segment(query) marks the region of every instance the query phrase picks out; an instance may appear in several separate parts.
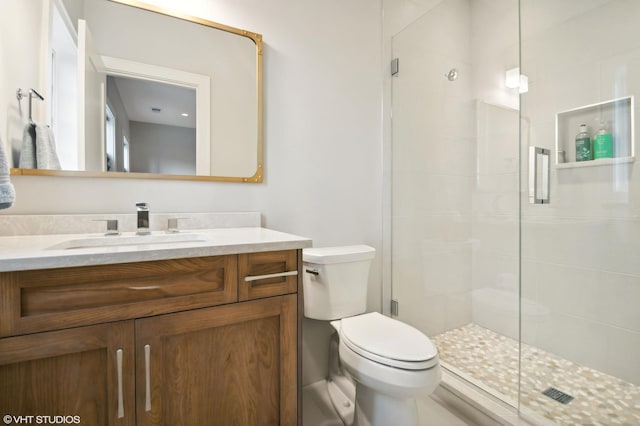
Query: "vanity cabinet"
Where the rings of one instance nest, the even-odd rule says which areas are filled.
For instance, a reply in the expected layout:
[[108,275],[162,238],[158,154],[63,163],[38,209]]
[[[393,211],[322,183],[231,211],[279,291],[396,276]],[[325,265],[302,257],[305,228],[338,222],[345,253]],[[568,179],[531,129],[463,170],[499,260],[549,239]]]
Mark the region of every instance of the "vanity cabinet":
[[299,326],[300,250],[281,251],[40,270],[0,273],[0,413],[16,416],[78,416],[82,425],[293,425],[299,423]]

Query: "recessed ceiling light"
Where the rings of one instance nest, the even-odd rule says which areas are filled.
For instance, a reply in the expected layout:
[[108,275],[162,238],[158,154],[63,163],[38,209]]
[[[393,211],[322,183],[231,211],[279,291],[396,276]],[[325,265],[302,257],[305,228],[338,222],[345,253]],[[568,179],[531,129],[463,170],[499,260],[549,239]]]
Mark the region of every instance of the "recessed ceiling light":
[[182,113],[181,115],[184,117],[188,117],[190,115],[187,113]]

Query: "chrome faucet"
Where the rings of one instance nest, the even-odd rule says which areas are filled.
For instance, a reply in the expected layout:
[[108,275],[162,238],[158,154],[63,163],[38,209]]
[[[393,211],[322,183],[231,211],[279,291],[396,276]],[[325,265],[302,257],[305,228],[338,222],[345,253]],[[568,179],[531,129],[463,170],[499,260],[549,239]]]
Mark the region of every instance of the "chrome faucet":
[[148,235],[151,233],[149,227],[149,204],[145,202],[136,203],[137,213],[137,235]]

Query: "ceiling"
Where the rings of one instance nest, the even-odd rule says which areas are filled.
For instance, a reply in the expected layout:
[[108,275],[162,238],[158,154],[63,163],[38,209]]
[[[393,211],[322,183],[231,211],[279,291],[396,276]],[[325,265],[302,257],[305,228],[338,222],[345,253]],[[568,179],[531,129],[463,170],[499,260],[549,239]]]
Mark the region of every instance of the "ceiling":
[[[196,128],[196,93],[194,89],[146,80],[112,76],[107,76],[107,85],[115,84],[130,121],[134,121],[192,128]],[[182,113],[188,113],[186,118]],[[152,109],[159,109],[159,112]]]

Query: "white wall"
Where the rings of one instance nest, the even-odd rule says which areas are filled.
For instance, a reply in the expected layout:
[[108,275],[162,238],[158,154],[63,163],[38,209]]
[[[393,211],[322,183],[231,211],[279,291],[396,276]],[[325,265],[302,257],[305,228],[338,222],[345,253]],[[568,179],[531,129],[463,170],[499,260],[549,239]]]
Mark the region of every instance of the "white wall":
[[117,86],[112,78],[108,76],[107,79],[106,89],[107,93],[107,103],[115,117],[115,123],[116,127],[115,131],[116,145],[116,153],[115,164],[112,165],[114,171],[124,171],[124,138],[131,140],[130,120]]
[[[265,182],[258,184],[17,176],[11,177],[17,192],[17,204],[5,214],[118,213],[132,212],[137,201],[149,201],[152,212],[262,211],[264,226],[313,238],[315,246],[365,243],[381,249],[381,49],[381,4],[370,0],[306,2],[294,0],[272,0],[217,1],[191,0],[180,2],[179,6],[186,13],[260,33],[264,36],[264,58]],[[305,358],[326,357],[328,342],[323,328],[317,333],[305,333]],[[378,255],[371,270],[368,309],[380,309],[381,260]],[[327,362],[318,361],[305,368],[304,383],[324,378]],[[26,30],[30,26],[24,22],[16,22],[15,29]],[[167,6],[177,8],[177,2],[168,2]]]
[[196,128],[172,126],[134,121],[130,121],[130,162],[131,172],[170,174],[195,175],[196,151]]
[[[13,158],[13,163],[17,167],[24,125],[28,122],[28,113],[29,103],[28,96],[19,102],[16,97],[16,89],[21,88],[26,94],[32,87],[47,98],[47,96],[44,66],[48,47],[42,33],[48,33],[48,9],[45,10],[43,0],[26,0],[22,1],[0,0],[0,70],[0,139],[0,143],[4,143],[9,158]],[[41,101],[33,99],[33,119],[44,122],[46,118],[46,109]]]

